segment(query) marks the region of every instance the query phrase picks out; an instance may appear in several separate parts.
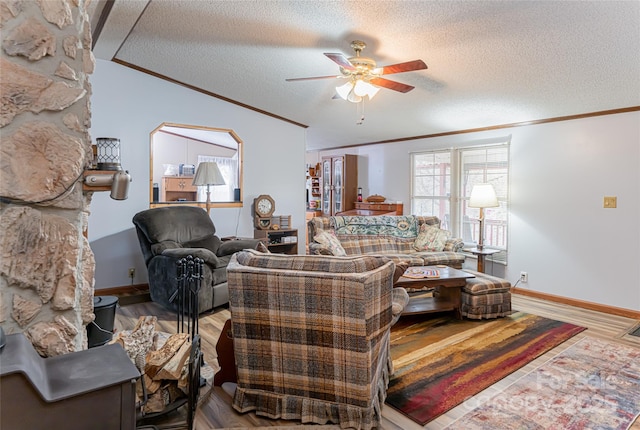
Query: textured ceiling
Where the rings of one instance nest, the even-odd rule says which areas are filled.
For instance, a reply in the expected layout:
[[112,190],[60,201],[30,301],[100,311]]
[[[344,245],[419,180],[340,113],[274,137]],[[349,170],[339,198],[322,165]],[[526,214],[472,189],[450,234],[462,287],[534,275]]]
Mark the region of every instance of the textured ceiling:
[[[330,1],[116,0],[99,35],[95,36],[94,54],[100,59],[119,60],[286,119],[307,126],[307,150],[312,150],[558,117],[622,108],[640,106],[640,1]],[[365,123],[358,125],[358,105],[334,98],[336,80],[284,82],[289,78],[339,74],[337,65],[322,54],[328,51],[354,55],[349,43],[356,38],[368,43],[364,53],[382,66],[421,58],[429,69],[387,76],[416,88],[405,95],[385,88],[364,105]]]

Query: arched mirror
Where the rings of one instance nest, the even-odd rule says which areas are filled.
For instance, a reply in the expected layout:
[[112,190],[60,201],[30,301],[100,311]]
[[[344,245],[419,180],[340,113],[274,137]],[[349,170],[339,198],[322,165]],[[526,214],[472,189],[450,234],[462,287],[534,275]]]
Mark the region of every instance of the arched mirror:
[[233,130],[200,126],[168,123],[163,123],[150,133],[150,207],[158,207],[172,205],[187,205],[205,207],[207,196],[207,186],[198,186],[193,184],[199,164],[205,162],[215,162],[224,179],[223,184],[209,186],[211,207],[242,207],[242,166],[243,146],[242,141]]

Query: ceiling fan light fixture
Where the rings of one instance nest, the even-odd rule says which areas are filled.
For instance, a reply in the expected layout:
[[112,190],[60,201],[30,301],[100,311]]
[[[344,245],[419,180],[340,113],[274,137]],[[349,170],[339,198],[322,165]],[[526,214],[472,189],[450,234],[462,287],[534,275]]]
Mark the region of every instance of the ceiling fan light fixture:
[[348,101],[354,103],[358,103],[362,101],[363,99],[364,98],[356,94],[354,90],[351,90],[348,95],[347,100]]
[[336,91],[339,96],[344,100],[348,100],[348,98],[349,94],[353,88],[353,83],[350,81],[342,85],[336,87]]
[[370,100],[376,95],[380,88],[377,87],[368,82],[358,79],[354,86],[354,90],[355,94],[362,97],[367,96]]
[[376,95],[380,88],[360,79],[354,81],[350,81],[345,84],[336,87],[337,94],[344,100],[354,103],[358,103],[362,101],[365,96],[371,99]]
[[286,81],[303,81],[319,79],[329,79],[344,78],[348,80],[346,84],[336,87],[337,95],[343,99],[358,104],[365,97],[373,98],[381,87],[402,93],[406,93],[414,89],[413,86],[394,81],[381,76],[427,69],[427,65],[421,60],[416,60],[379,67],[372,58],[364,57],[360,55],[366,45],[364,41],[354,40],[351,45],[356,55],[352,57],[347,57],[341,53],[324,53],[324,55],[339,66],[340,75],[319,76],[315,77],[286,79]]

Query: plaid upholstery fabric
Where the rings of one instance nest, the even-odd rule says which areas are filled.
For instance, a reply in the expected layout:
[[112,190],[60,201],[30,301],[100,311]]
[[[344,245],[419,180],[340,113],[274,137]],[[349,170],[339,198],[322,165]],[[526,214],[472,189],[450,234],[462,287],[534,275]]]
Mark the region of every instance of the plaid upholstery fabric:
[[339,422],[342,428],[368,429],[379,426],[389,375],[392,370],[389,348],[393,293],[392,288],[394,263],[384,257],[366,256],[352,257],[298,256],[241,251],[234,256],[228,266],[231,319],[238,380],[232,406],[240,412],[254,411],[258,414],[276,419],[297,419],[305,423]]
[[482,273],[473,271],[468,271],[477,277],[468,279],[465,286],[462,290],[462,304],[461,313],[468,318],[473,319],[494,318],[506,316],[511,314],[511,295],[510,291],[511,285],[507,280]]
[[[336,236],[339,240],[347,255],[382,255],[390,257],[395,261],[408,261],[412,265],[427,265],[444,264],[454,268],[461,269],[465,258],[461,251],[464,244],[461,238],[453,238],[446,241],[444,250],[440,252],[416,251],[413,247],[417,234],[411,237],[399,237],[388,234],[340,234],[336,232]],[[312,238],[322,230],[332,230],[336,224],[343,225],[351,218],[359,219],[366,218],[380,218],[378,217],[357,217],[342,216],[338,217],[315,217],[308,221],[309,238]],[[438,217],[430,216],[402,216],[403,221],[414,219],[418,222],[418,229],[423,224],[431,225],[440,227],[440,221]],[[321,245],[312,241],[309,245],[309,253],[317,255],[332,255],[329,251]],[[394,218],[393,216],[384,216],[385,219]],[[407,258],[400,258],[403,254]]]

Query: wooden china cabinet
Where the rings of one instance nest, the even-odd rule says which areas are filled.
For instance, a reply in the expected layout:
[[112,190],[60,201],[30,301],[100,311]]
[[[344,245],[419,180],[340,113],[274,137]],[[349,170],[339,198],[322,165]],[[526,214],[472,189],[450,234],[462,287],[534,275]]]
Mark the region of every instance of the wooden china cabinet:
[[357,199],[357,155],[347,154],[340,156],[323,157],[321,169],[322,176],[321,199],[321,206],[322,216],[331,216],[354,208],[355,203]]

